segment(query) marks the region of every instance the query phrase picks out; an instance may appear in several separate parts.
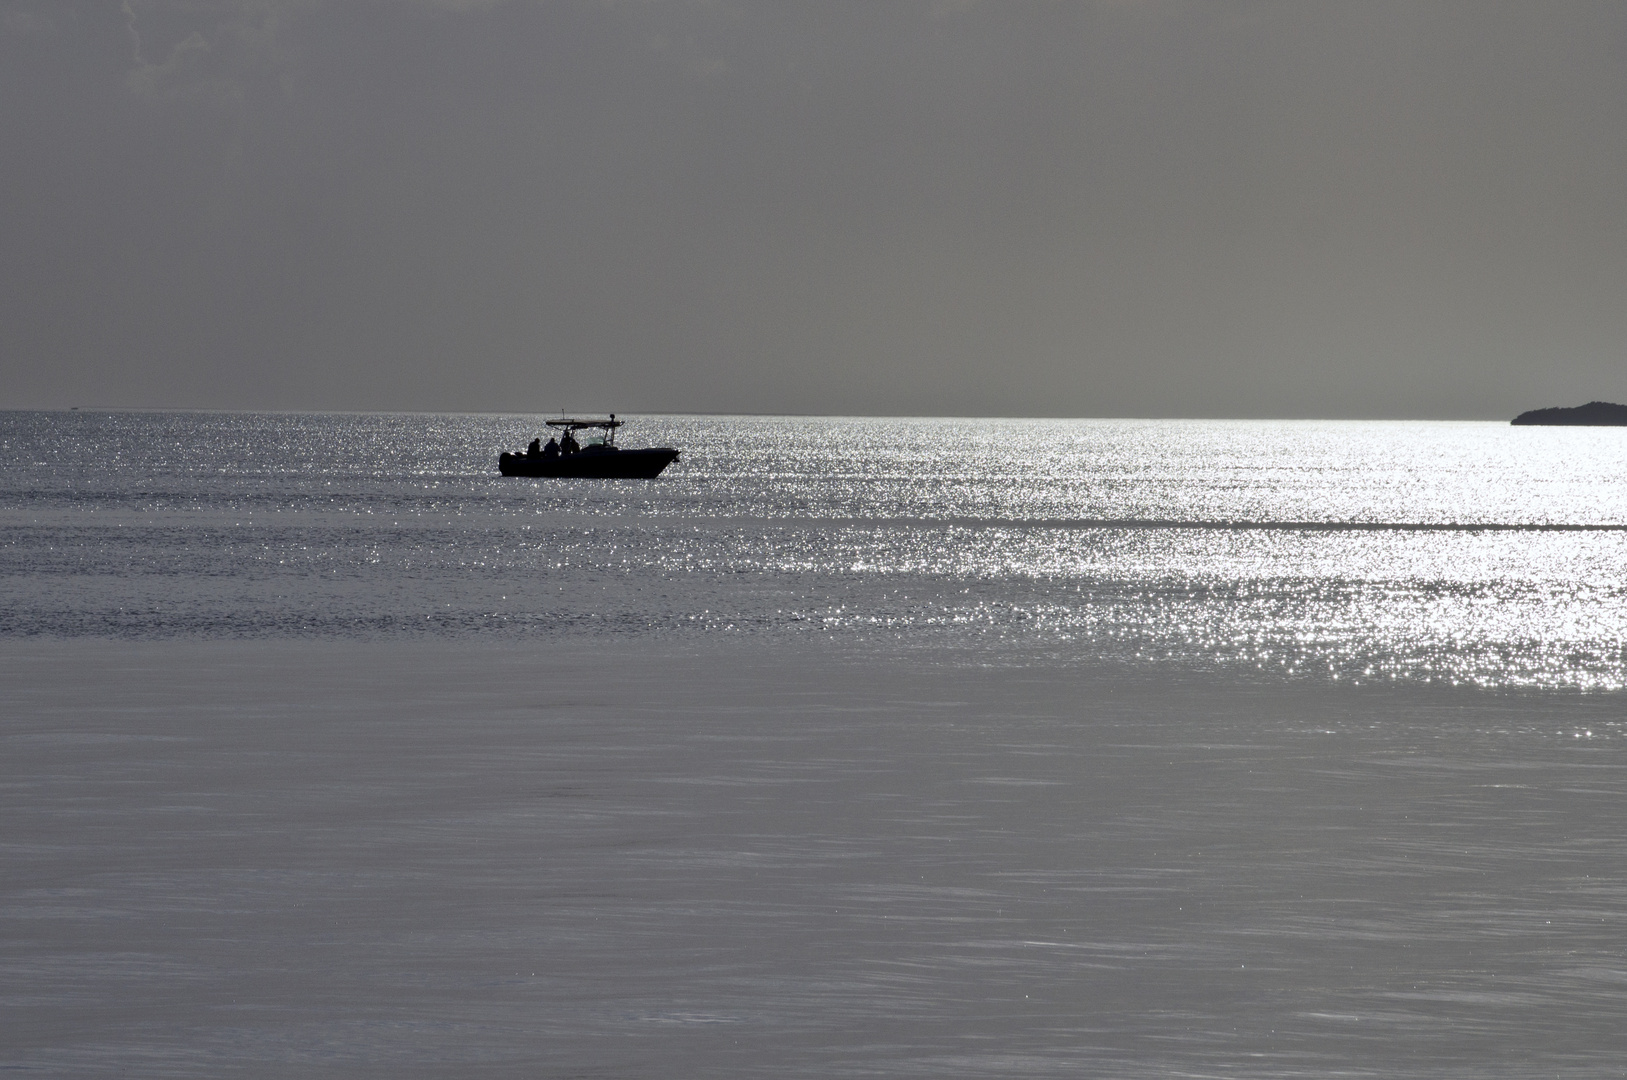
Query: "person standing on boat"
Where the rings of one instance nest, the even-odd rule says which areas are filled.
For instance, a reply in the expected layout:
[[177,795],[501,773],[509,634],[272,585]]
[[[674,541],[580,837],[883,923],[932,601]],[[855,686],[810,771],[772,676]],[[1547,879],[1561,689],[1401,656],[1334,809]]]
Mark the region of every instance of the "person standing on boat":
[[551,458],[558,457],[561,451],[559,444],[552,436],[542,451],[542,456],[546,458]]

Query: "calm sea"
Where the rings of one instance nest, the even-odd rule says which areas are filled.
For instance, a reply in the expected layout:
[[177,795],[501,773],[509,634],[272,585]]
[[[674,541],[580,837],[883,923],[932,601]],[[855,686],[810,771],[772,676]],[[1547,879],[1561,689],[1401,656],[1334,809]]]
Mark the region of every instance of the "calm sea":
[[11,413],[0,422],[0,1068],[36,1076],[496,1078],[1021,1077],[1502,1078],[1623,1076],[1627,990],[1627,763],[1623,763],[1627,552],[1627,430],[1513,428],[1504,424],[637,417],[623,441],[684,452],[658,481],[502,480],[495,457],[538,433],[536,416]]
[[1252,677],[1524,687],[1621,688],[1627,681],[1627,429],[1516,428],[1496,423],[890,419],[665,416],[634,419],[621,436],[625,445],[675,445],[684,456],[657,481],[534,481],[496,476],[495,458],[541,431],[538,417],[480,415],[0,412],[0,636],[145,638],[688,635],[818,636],[866,650],[947,645],[989,650],[1005,660],[1036,656]]

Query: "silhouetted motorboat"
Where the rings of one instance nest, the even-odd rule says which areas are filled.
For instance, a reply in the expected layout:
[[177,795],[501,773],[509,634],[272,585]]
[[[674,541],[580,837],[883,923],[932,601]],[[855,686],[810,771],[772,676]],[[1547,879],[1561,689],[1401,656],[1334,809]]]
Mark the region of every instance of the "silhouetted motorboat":
[[[611,414],[609,420],[564,418],[545,421],[547,426],[561,431],[558,440],[551,436],[546,447],[536,438],[527,450],[519,453],[501,452],[498,463],[502,476],[558,478],[654,478],[679,456],[679,450],[670,448],[621,449],[614,444],[615,431],[625,423]],[[583,430],[600,430],[604,435],[579,444],[574,433]]]

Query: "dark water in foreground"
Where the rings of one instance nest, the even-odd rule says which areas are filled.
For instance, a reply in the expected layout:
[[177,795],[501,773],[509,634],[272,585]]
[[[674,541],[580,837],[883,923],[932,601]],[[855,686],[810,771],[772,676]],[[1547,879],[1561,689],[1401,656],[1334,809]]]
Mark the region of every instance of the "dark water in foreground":
[[805,1076],[1620,1077],[1627,973],[1627,844],[1619,825],[1627,784],[1617,740],[1576,737],[1620,715],[1616,695],[1123,681],[1070,666],[980,668],[943,657],[871,664],[744,641],[686,650],[471,648],[457,643],[72,643],[0,650],[5,876],[0,885],[0,1065],[49,1076],[708,1077]]

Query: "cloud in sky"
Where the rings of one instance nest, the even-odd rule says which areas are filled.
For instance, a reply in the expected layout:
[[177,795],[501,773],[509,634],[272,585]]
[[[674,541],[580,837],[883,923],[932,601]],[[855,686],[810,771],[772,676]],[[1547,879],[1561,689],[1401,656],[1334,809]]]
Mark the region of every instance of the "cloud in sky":
[[708,410],[1085,415],[1499,416],[1528,406],[1627,394],[1627,10],[1616,4],[1031,2],[737,3],[726,0],[127,0],[123,3],[11,2],[0,21],[0,83],[13,107],[0,116],[0,354],[6,406],[96,404],[319,408]]

